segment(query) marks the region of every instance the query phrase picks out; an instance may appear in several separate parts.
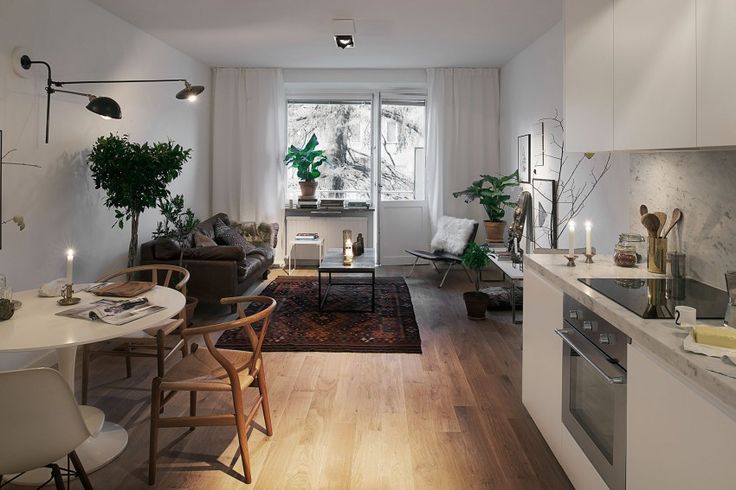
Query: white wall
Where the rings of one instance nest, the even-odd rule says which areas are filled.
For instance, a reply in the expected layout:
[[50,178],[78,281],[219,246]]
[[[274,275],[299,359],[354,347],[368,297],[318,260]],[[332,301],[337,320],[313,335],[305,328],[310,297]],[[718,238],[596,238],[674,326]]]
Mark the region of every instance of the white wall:
[[[157,141],[169,138],[194,151],[182,175],[171,187],[173,192],[185,194],[185,203],[205,218],[210,210],[210,68],[170,47],[86,0],[0,0],[0,129],[4,129],[4,151],[16,148],[12,160],[40,164],[42,169],[4,166],[3,219],[19,213],[25,216],[27,228],[21,233],[11,225],[4,225],[0,269],[14,290],[37,288],[41,283],[64,275],[64,250],[71,245],[77,250],[75,277],[79,282],[95,280],[102,272],[125,266],[129,229],[113,229],[113,213],[102,205],[104,193],[94,189],[84,157],[98,136],[111,132],[128,133],[135,141]],[[85,109],[86,99],[66,94],[54,94],[52,102],[50,145],[43,142],[45,114],[45,70],[34,66],[31,79],[17,76],[11,66],[11,52],[16,45],[28,48],[32,57],[49,61],[56,80],[147,78],[185,78],[209,88],[194,104],[174,99],[179,84],[136,84],[79,86],[80,89],[115,98],[122,106],[123,120],[106,122]],[[140,240],[147,240],[159,217],[154,209],[141,216]],[[17,366],[37,357],[37,353],[29,355],[0,355],[0,369]]]
[[[501,168],[503,173],[512,173],[517,167],[517,136],[531,133],[533,126],[540,118],[553,116],[557,110],[562,117],[563,100],[564,25],[560,22],[502,67],[500,81],[500,101]],[[598,253],[611,253],[620,233],[628,231],[629,223],[627,208],[629,181],[629,154],[614,154],[613,166],[590,197],[581,213],[576,219],[579,223],[590,219],[594,225],[593,245],[598,249]],[[554,161],[547,157],[544,167],[537,168],[536,177],[550,179],[556,177],[551,171]],[[580,154],[569,154],[570,166],[577,160]],[[589,175],[589,169],[582,168],[578,171],[581,177]],[[594,160],[600,166],[605,155],[597,155]],[[559,242],[559,246],[567,246],[566,233]],[[581,233],[578,246],[584,245]]]

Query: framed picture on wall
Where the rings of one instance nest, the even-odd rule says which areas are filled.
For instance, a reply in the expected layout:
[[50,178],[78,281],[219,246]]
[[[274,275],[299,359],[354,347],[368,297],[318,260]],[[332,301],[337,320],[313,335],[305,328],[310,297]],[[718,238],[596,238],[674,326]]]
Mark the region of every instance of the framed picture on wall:
[[534,179],[532,183],[533,191],[533,240],[535,248],[557,248],[557,213],[556,190],[556,181],[547,179]]
[[545,155],[544,126],[544,122],[540,121],[534,125],[532,135],[532,148],[531,153],[533,172],[536,176],[536,168],[539,167],[544,166],[545,160]]
[[522,183],[530,183],[531,179],[531,134],[525,134],[517,138],[518,146],[517,154],[519,181]]

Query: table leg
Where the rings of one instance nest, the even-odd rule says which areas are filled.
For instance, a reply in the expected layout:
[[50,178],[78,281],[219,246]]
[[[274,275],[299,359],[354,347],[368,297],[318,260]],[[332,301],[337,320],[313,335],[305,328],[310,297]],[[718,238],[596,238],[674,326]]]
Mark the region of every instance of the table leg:
[[318,268],[318,311],[322,312],[322,302],[321,283],[321,270],[320,272]]
[[522,322],[516,320],[516,281],[511,279],[511,299],[512,321],[513,324],[521,324]]
[[75,365],[77,346],[70,347],[57,348],[58,366],[58,370],[69,386],[73,393],[74,392],[75,380]]
[[375,272],[373,272],[371,273],[372,277],[372,312],[375,312]]

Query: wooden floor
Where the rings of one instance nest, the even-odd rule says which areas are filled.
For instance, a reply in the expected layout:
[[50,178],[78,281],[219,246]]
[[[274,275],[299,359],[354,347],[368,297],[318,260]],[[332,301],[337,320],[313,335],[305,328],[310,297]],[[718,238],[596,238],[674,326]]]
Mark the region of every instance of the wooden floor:
[[[509,313],[493,314],[484,323],[466,320],[461,292],[472,288],[463,272],[454,272],[443,289],[436,288],[440,277],[429,267],[420,267],[408,281],[421,331],[423,354],[294,353],[264,353],[264,358],[274,423],[274,434],[270,439],[256,428],[250,435],[254,489],[296,488],[375,489],[383,488],[450,489],[487,488],[552,489],[572,487],[521,403],[521,327],[511,325]],[[134,359],[133,377],[127,380],[122,359],[105,358],[94,361],[89,403],[105,410],[108,418],[127,427],[130,439],[128,448],[114,463],[90,475],[95,488],[146,488],[150,378],[155,371],[153,361]],[[157,488],[226,489],[244,487],[234,428],[201,428],[189,433],[186,429],[162,429]],[[200,394],[198,413],[230,409],[228,394]],[[187,414],[188,394],[178,394],[166,407],[166,414]],[[383,267],[381,275],[400,275],[404,268]]]

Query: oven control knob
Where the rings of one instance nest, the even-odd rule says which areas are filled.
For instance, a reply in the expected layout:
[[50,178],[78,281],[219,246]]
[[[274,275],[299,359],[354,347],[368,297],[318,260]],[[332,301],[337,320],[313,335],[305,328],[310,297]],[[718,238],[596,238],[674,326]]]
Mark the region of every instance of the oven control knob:
[[587,332],[591,332],[595,330],[594,323],[595,322],[589,321],[584,321],[583,324],[583,330]]
[[600,334],[599,340],[601,344],[607,344],[611,345],[614,344],[615,338],[614,334],[606,333],[602,333],[604,334]]
[[569,310],[569,318],[573,320],[577,320],[580,319],[581,315],[581,312],[578,310]]

